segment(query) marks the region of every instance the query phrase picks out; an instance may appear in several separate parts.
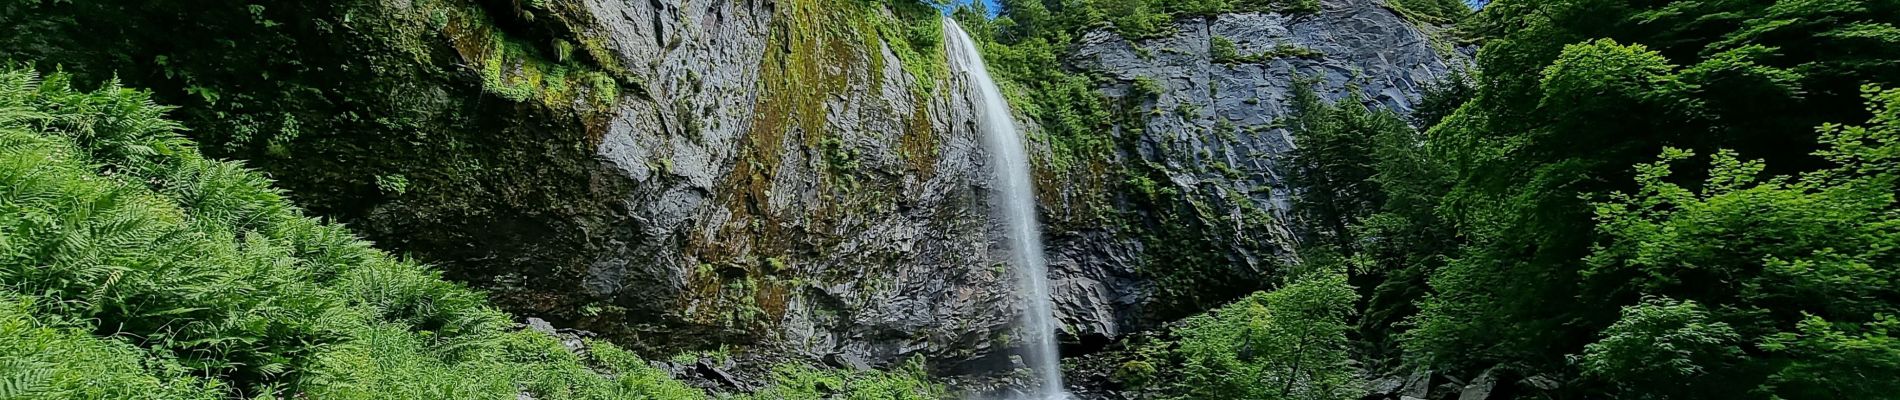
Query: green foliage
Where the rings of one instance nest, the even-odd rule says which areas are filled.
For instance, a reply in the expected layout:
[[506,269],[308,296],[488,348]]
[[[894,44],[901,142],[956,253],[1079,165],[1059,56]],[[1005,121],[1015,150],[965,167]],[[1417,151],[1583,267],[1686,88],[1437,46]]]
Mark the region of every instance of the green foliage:
[[1359,323],[1362,328],[1360,348],[1368,363],[1385,363],[1398,354],[1393,327],[1415,311],[1411,304],[1423,294],[1424,276],[1438,263],[1451,238],[1434,211],[1438,197],[1444,195],[1444,171],[1441,163],[1418,151],[1425,138],[1390,111],[1370,109],[1356,94],[1333,104],[1325,102],[1311,87],[1311,81],[1296,85],[1289,115],[1281,122],[1297,145],[1288,164],[1287,182],[1302,189],[1293,196],[1294,215],[1300,222],[1304,258],[1311,262],[1332,258],[1352,266],[1353,282],[1366,301]]
[[221,390],[215,381],[197,378],[175,360],[156,357],[119,338],[95,338],[78,324],[50,322],[33,314],[40,305],[29,297],[16,297],[0,300],[0,399],[98,399],[102,400],[135,399],[220,399]]
[[936,400],[950,398],[948,390],[940,384],[932,382],[922,366],[921,361],[914,360],[892,371],[864,371],[824,370],[797,364],[782,365],[774,370],[774,384],[742,399],[775,400],[812,400],[835,399],[860,400]]
[[[1034,133],[1034,138],[1049,144],[1052,152],[1050,169],[1062,172],[1106,160],[1113,147],[1113,138],[1108,136],[1113,118],[1111,102],[1096,91],[1094,82],[1087,76],[1066,71],[1059,56],[1067,51],[1069,35],[1052,33],[1048,36],[1014,37],[1015,42],[1006,42],[1001,38],[979,38],[992,73],[996,76],[1011,104],[1026,117],[1036,120],[1043,131]],[[993,24],[1005,26],[1006,22],[963,21],[965,27],[979,27]],[[996,30],[992,28],[971,28],[972,33]]]
[[391,195],[400,195],[406,193],[409,187],[409,182],[405,176],[397,174],[395,175],[380,175],[376,177],[376,182],[379,189]]
[[1675,398],[1692,395],[1710,396],[1731,389],[1717,385],[1697,385],[1690,382],[1716,382],[1709,375],[1711,369],[1719,369],[1743,356],[1738,344],[1740,337],[1727,323],[1712,321],[1709,313],[1696,303],[1662,299],[1648,299],[1640,305],[1624,307],[1620,320],[1605,329],[1600,340],[1586,346],[1579,363],[1583,372],[1590,376],[1616,383],[1620,398]]
[[[511,286],[484,281],[524,270],[549,271],[583,263],[566,259],[583,240],[545,225],[504,223],[471,215],[519,216],[530,207],[596,211],[610,203],[598,186],[546,184],[585,181],[599,173],[590,159],[611,104],[640,91],[640,79],[591,28],[590,14],[575,11],[576,2],[488,2],[464,0],[277,2],[178,0],[118,3],[35,0],[0,6],[0,38],[0,54],[46,71],[65,70],[78,86],[91,88],[118,80],[150,91],[156,101],[177,107],[168,116],[191,128],[183,131],[214,157],[240,160],[272,177],[313,214],[349,224],[390,249],[429,258],[458,279],[496,291],[497,300],[516,305],[520,291],[561,294],[560,298],[537,297],[537,315],[555,317],[581,303],[573,279],[538,279]],[[537,244],[506,260],[487,255],[530,239]],[[578,231],[589,227],[553,227]]]
[[[1552,1],[1500,0],[1469,19],[1462,28],[1487,36],[1472,75],[1456,74],[1427,90],[1412,118],[1429,132],[1393,127],[1344,136],[1309,93],[1295,97],[1295,116],[1284,122],[1300,145],[1291,179],[1302,189],[1296,208],[1323,248],[1302,250],[1302,256],[1336,253],[1352,266],[1351,282],[1366,292],[1359,347],[1374,370],[1397,370],[1395,355],[1414,365],[1465,376],[1498,365],[1522,374],[1578,377],[1547,395],[1559,398],[1880,398],[1896,389],[1887,380],[1843,378],[1894,375],[1892,315],[1900,314],[1895,271],[1895,169],[1893,91],[1862,90],[1863,85],[1894,86],[1900,64],[1892,22],[1900,19],[1900,6],[1876,1],[1737,2],[1572,0]],[[1392,6],[1417,21],[1440,3],[1397,0]],[[1707,166],[1676,180],[1670,166],[1692,162]],[[1211,44],[1224,59],[1246,58],[1239,50]],[[1869,120],[1858,128],[1831,122]]]
[[[1900,91],[1882,91],[1867,89],[1873,119],[1865,126],[1825,125],[1819,139],[1829,147],[1815,153],[1835,165],[1797,177],[1764,177],[1765,162],[1739,160],[1733,152],[1717,152],[1705,179],[1693,189],[1671,181],[1671,163],[1691,158],[1692,152],[1668,148],[1660,162],[1639,166],[1635,193],[1616,193],[1597,207],[1598,229],[1611,241],[1590,255],[1586,278],[1617,277],[1597,282],[1596,292],[1669,296],[1695,301],[1681,304],[1645,304],[1605,330],[1603,340],[1588,347],[1586,359],[1607,353],[1606,370],[1635,368],[1628,358],[1648,341],[1652,355],[1662,348],[1677,351],[1669,360],[1639,360],[1652,366],[1648,373],[1607,375],[1602,378],[1620,388],[1634,387],[1649,393],[1666,393],[1663,388],[1682,387],[1698,394],[1751,388],[1785,398],[1804,398],[1822,393],[1831,398],[1882,398],[1900,386],[1837,378],[1825,373],[1890,374],[1900,370],[1900,354],[1894,347],[1892,315],[1900,312],[1899,270],[1892,268],[1900,253],[1900,204],[1894,200],[1900,177],[1900,106]],[[1739,351],[1725,344],[1738,341],[1755,345],[1759,357],[1729,362]],[[1685,386],[1678,379],[1706,373],[1724,378],[1696,380],[1705,384]],[[1656,329],[1669,323],[1677,325],[1673,331]],[[1695,305],[1708,305],[1706,316]]]
[[1277,290],[1257,294],[1207,314],[1187,319],[1176,332],[1180,337],[1177,353],[1184,362],[1173,390],[1189,398],[1304,399],[1350,399],[1359,397],[1359,388],[1348,354],[1347,333],[1356,295],[1342,272],[1321,270],[1296,279]]
[[[1636,270],[1584,274],[1593,247],[1618,238],[1591,226],[1588,200],[1636,188],[1630,168],[1668,146],[1707,151],[1724,148],[1766,159],[1781,172],[1812,170],[1818,165],[1807,153],[1816,148],[1811,128],[1824,122],[1858,119],[1863,113],[1851,93],[1862,83],[1892,83],[1900,55],[1887,48],[1857,52],[1819,52],[1810,49],[1856,47],[1886,40],[1882,34],[1860,36],[1900,14],[1892,5],[1858,1],[1754,3],[1677,1],[1635,4],[1603,0],[1531,1],[1494,1],[1468,25],[1491,38],[1478,56],[1479,71],[1470,99],[1433,127],[1430,142],[1420,148],[1450,167],[1451,185],[1436,207],[1463,242],[1429,279],[1433,292],[1407,335],[1406,348],[1417,362],[1468,372],[1499,363],[1522,363],[1549,370],[1564,369],[1564,354],[1575,354],[1618,318],[1617,308],[1637,302],[1643,292],[1623,283],[1645,278]],[[1649,291],[1654,295],[1698,302],[1746,338],[1756,335],[1751,327],[1728,319],[1728,302],[1671,291]],[[1756,244],[1714,237],[1704,239],[1713,252],[1742,257]],[[1745,257],[1721,261],[1762,263]],[[1710,291],[1730,290],[1735,286],[1715,285]]]
[[1267,60],[1281,58],[1296,58],[1312,60],[1316,60],[1325,57],[1324,53],[1313,49],[1285,43],[1281,43],[1266,51],[1255,55],[1254,59]]
[[1210,55],[1212,60],[1218,63],[1239,63],[1241,58],[1236,45],[1231,39],[1219,36],[1212,36],[1210,39]]
[[1121,35],[1131,38],[1150,38],[1164,36],[1176,33],[1173,24],[1174,16],[1165,10],[1165,2],[1145,0],[1135,0],[1131,1],[1115,1],[1095,3],[1088,3],[1100,8],[1100,15],[1106,16],[1106,21]]
[[1402,15],[1422,23],[1443,24],[1456,23],[1462,21],[1474,13],[1462,0],[1395,0],[1385,3]]
[[1153,78],[1144,76],[1136,78],[1133,85],[1134,93],[1138,96],[1144,98],[1156,98],[1165,93],[1167,89]]
[[[890,0],[867,3],[860,1],[861,8],[853,11],[858,15],[854,20],[869,23],[862,34],[874,36],[882,40],[897,57],[904,70],[911,75],[917,85],[914,89],[921,93],[935,87],[935,83],[943,79],[948,72],[946,53],[943,49],[944,33],[940,11],[924,1],[902,0]],[[871,46],[863,50],[872,52],[871,56],[880,58],[878,46]]]
[[1900,388],[1900,384],[1888,379],[1868,378],[1900,375],[1900,321],[1890,315],[1876,315],[1876,320],[1865,324],[1835,324],[1816,316],[1809,315],[1800,322],[1795,332],[1782,332],[1766,337],[1760,345],[1762,349],[1793,359],[1777,367],[1763,388],[1782,398],[1824,398],[1875,399],[1889,397]]
[[1318,12],[1321,8],[1319,0],[1136,0],[1116,1],[1094,0],[1005,0],[1003,14],[1018,31],[1008,35],[1022,38],[1059,36],[1072,37],[1079,36],[1083,30],[1107,27],[1126,37],[1134,39],[1158,37],[1174,33],[1173,23],[1176,18],[1213,15],[1230,12],[1275,12],[1293,14]]
[[1113,376],[1114,380],[1130,387],[1145,387],[1152,383],[1158,371],[1155,365],[1147,361],[1137,360],[1132,360],[1123,363],[1116,369]]
[[1476,88],[1470,74],[1462,70],[1453,70],[1449,75],[1424,87],[1413,112],[1409,117],[1414,126],[1430,127],[1435,126],[1454,113],[1475,95]]
[[[443,280],[428,268],[377,252],[339,226],[305,217],[260,175],[234,163],[204,159],[144,93],[113,86],[90,92],[73,90],[63,74],[40,80],[29,69],[0,70],[0,200],[0,288],[13,295],[37,297],[26,316],[9,316],[8,334],[38,337],[21,343],[45,343],[60,335],[56,351],[97,353],[99,358],[24,359],[14,364],[28,371],[52,369],[52,384],[29,385],[68,398],[124,398],[103,391],[140,390],[142,394],[190,398],[213,392],[222,396],[348,399],[405,398],[514,398],[524,391],[538,398],[699,398],[694,391],[648,389],[668,386],[663,377],[622,356],[610,378],[587,367],[604,361],[581,359],[550,337],[530,332],[509,332],[508,317],[484,304],[484,296]],[[65,379],[113,385],[78,391]],[[614,354],[610,346],[599,344],[590,354]],[[137,348],[117,341],[121,337],[139,338]],[[86,338],[87,332],[112,337]]]
[[1298,147],[1293,152],[1289,182],[1302,189],[1295,199],[1295,208],[1309,230],[1309,242],[1328,245],[1349,252],[1357,247],[1350,228],[1380,208],[1386,200],[1375,178],[1377,159],[1381,154],[1373,149],[1379,137],[1401,135],[1412,130],[1398,116],[1388,111],[1368,109],[1355,94],[1335,104],[1326,103],[1306,81],[1295,88],[1290,113],[1283,122]]

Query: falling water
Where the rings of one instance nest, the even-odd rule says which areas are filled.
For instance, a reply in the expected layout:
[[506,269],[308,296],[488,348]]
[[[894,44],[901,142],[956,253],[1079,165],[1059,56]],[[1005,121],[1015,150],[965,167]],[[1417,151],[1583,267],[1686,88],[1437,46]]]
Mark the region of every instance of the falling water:
[[1042,385],[1031,393],[1039,399],[1062,399],[1067,397],[1062,388],[1051,303],[1050,286],[1047,276],[1027,155],[1007,104],[998,87],[990,77],[976,44],[954,20],[946,18],[943,23],[951,68],[966,78],[977,104],[975,112],[995,174],[996,192],[994,203],[1000,212],[1006,227],[1015,274],[1028,308],[1020,323],[1029,347],[1025,359]]

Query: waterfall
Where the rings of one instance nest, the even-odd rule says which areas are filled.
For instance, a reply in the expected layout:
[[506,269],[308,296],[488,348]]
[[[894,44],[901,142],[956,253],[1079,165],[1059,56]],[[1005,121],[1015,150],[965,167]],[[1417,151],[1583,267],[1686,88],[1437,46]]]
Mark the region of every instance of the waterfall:
[[965,78],[976,104],[974,111],[995,176],[993,203],[1005,224],[1012,269],[1027,310],[1020,320],[1020,332],[1026,333],[1027,353],[1024,360],[1034,371],[1041,386],[1029,392],[1038,399],[1062,399],[1067,397],[1063,389],[1054,329],[1056,324],[1052,313],[1050,284],[1047,276],[1028,157],[1009,108],[998,87],[989,75],[976,43],[953,19],[945,18],[943,23],[950,68]]

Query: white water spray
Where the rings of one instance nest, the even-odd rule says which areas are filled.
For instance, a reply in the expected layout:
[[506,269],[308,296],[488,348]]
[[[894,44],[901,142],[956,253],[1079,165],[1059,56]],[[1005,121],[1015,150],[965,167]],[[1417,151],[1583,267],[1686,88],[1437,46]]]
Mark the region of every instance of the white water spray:
[[1009,108],[998,87],[987,72],[986,65],[975,42],[953,19],[945,18],[943,22],[950,68],[965,77],[976,102],[975,115],[993,166],[996,189],[993,204],[999,209],[1006,227],[1015,275],[1028,309],[1020,322],[1028,347],[1025,361],[1035,372],[1041,386],[1029,391],[1037,399],[1064,399],[1068,397],[1063,389],[1054,329],[1056,325],[1051,308],[1051,295],[1035,206],[1035,198],[1027,154]]

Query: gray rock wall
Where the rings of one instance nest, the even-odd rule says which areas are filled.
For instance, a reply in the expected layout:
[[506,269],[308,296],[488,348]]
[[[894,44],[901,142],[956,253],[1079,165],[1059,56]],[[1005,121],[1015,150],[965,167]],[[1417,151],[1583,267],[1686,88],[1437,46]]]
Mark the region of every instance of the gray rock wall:
[[599,156],[637,183],[626,197],[630,228],[589,267],[585,290],[637,315],[660,321],[649,333],[674,336],[712,333],[729,341],[770,343],[782,350],[813,356],[841,354],[883,365],[917,355],[953,364],[993,356],[992,346],[1005,345],[1015,305],[1008,275],[994,266],[984,189],[987,175],[960,87],[944,81],[919,84],[888,46],[869,48],[822,25],[828,20],[774,21],[799,3],[715,1],[682,8],[673,1],[592,1],[623,64],[649,67],[640,72],[651,84],[649,98],[628,99],[602,141]]
[[[1148,79],[1163,88],[1158,97],[1140,103],[1136,111],[1146,115],[1145,126],[1122,128],[1136,134],[1131,149],[1118,155],[1120,165],[1155,165],[1168,177],[1162,184],[1184,194],[1206,226],[1230,229],[1208,229],[1228,250],[1238,273],[1267,274],[1279,262],[1294,262],[1295,227],[1288,212],[1295,189],[1286,185],[1284,165],[1297,143],[1277,122],[1289,115],[1294,88],[1304,79],[1327,101],[1340,101],[1356,91],[1369,104],[1407,114],[1423,87],[1447,75],[1453,62],[1440,55],[1424,32],[1375,0],[1324,0],[1323,11],[1315,14],[1240,13],[1178,20],[1172,36],[1134,41],[1105,30],[1084,35],[1069,61],[1074,69],[1107,78],[1101,92],[1117,98],[1137,98],[1136,81]],[[1119,228],[1056,233],[1054,273],[1058,277],[1059,309],[1075,334],[1115,337],[1127,331],[1154,325],[1140,307],[1151,299],[1152,284],[1141,280],[1137,271],[1145,258],[1139,233]],[[1217,36],[1233,42],[1239,55],[1294,53],[1291,49],[1314,52],[1318,57],[1270,56],[1259,62],[1219,62],[1210,49]]]
[[[1005,369],[1018,306],[988,214],[986,169],[959,81],[917,82],[888,44],[864,32],[825,26],[825,11],[796,0],[587,0],[599,36],[645,84],[647,93],[627,96],[599,142],[598,162],[632,182],[622,209],[588,236],[590,262],[574,296],[597,299],[624,316],[586,327],[624,337],[694,343],[738,342],[814,357],[840,354],[882,365],[920,354],[952,370]],[[1285,218],[1289,194],[1278,166],[1295,142],[1272,124],[1283,115],[1297,75],[1315,78],[1328,98],[1339,99],[1351,85],[1384,106],[1406,111],[1418,88],[1448,69],[1417,29],[1371,0],[1329,0],[1319,15],[1239,14],[1181,20],[1174,36],[1133,42],[1104,31],[1088,34],[1077,47],[1071,67],[1110,78],[1101,90],[1109,96],[1126,96],[1137,78],[1155,79],[1167,88],[1148,108],[1163,110],[1138,129],[1137,145],[1114,162],[1158,164],[1209,225],[1235,227],[1216,241],[1230,245],[1237,267],[1262,273],[1273,260],[1290,258],[1292,230]],[[1065,330],[1071,338],[1107,339],[1154,325],[1143,309],[1155,289],[1142,272],[1150,258],[1139,227],[1085,227],[1050,230],[1050,259]],[[1208,53],[1210,36],[1230,37],[1244,54],[1286,44],[1325,53],[1319,59],[1277,58],[1256,64],[1228,65],[1214,62]],[[1045,178],[1049,194],[1106,188],[1079,189]],[[1266,223],[1242,223],[1263,214]]]

